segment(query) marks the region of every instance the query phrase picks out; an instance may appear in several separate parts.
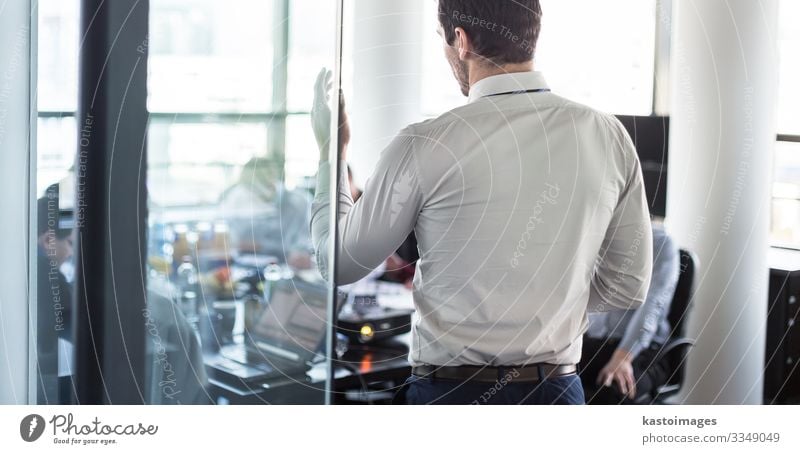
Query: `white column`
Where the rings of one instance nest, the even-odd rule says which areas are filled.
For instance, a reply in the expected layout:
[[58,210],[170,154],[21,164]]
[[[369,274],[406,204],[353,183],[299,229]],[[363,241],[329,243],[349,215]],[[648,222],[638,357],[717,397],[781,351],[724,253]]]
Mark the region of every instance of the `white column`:
[[687,334],[697,339],[697,344],[690,353],[681,401],[694,404],[759,404],[762,400],[768,273],[767,257],[772,155],[776,138],[775,114],[776,108],[777,58],[776,45],[778,0],[677,0],[675,4],[672,55],[673,68],[668,207],[668,225],[683,246],[696,252],[700,259],[700,272]]
[[352,23],[345,23],[345,27],[353,29],[353,49],[346,49],[345,58],[351,55],[353,63],[353,93],[348,93],[348,107],[353,127],[353,139],[348,158],[360,185],[372,172],[382,151],[399,131],[410,123],[420,121],[423,23],[423,12],[433,14],[434,8],[424,8],[424,0],[354,0],[348,4],[354,9]]
[[[36,134],[29,122],[36,121],[31,109],[31,81],[35,79],[30,62],[32,26],[30,0],[4,2],[0,7],[0,103],[0,210],[5,220],[0,223],[0,249],[2,256],[0,279],[0,384],[0,404],[17,404],[36,403],[29,399],[29,348],[35,352],[35,338],[30,327],[35,326],[35,320],[29,320],[28,270],[32,241],[29,230],[28,210],[31,205],[29,167],[32,155],[29,133]],[[29,313],[35,317],[35,305]]]

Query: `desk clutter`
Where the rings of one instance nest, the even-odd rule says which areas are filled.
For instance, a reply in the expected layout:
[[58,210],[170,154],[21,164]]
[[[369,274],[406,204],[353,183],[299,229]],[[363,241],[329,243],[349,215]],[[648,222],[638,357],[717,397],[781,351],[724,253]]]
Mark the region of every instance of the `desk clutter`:
[[377,281],[365,281],[347,287],[347,301],[337,319],[337,332],[346,335],[351,342],[364,344],[377,342],[409,332],[411,328],[413,310],[413,299],[411,293],[404,285]]

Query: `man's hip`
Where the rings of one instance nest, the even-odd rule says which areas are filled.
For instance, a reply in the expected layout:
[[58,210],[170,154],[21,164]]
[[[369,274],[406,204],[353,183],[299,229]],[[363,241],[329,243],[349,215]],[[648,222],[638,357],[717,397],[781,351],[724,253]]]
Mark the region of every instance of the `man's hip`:
[[547,404],[584,404],[583,390],[574,365],[561,365],[537,364],[523,367],[486,367],[464,366],[454,367],[420,366],[414,368],[412,376],[406,381],[400,394],[405,394],[405,401],[410,404]]

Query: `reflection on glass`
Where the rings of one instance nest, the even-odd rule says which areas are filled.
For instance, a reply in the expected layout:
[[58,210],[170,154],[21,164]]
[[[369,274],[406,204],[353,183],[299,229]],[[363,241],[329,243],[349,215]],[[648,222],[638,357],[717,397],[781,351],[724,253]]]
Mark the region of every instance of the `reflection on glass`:
[[35,284],[31,288],[37,297],[35,334],[37,359],[36,370],[36,402],[42,404],[64,404],[73,402],[72,382],[73,356],[71,324],[74,272],[73,253],[74,225],[73,202],[74,196],[73,167],[78,141],[78,131],[73,112],[77,104],[78,0],[39,0],[38,5],[37,94],[40,116],[37,123],[36,176],[36,201],[31,218],[36,220]]
[[[323,281],[316,265],[309,230],[313,176],[317,168],[318,156],[308,114],[312,106],[314,78],[320,67],[334,67],[335,2],[290,2],[289,16],[275,14],[283,11],[281,2],[254,0],[216,1],[204,0],[152,0],[148,105],[152,111],[148,136],[148,185],[149,201],[147,338],[150,361],[148,399],[151,403],[324,403],[328,384],[327,337],[330,326],[327,313],[331,286]],[[277,55],[289,55],[289,79],[272,75],[282,63]],[[269,109],[289,104],[294,114]],[[277,39],[285,33],[291,37],[285,48]]]
[[55,184],[47,188],[43,195],[37,201],[37,254],[36,261],[38,310],[36,316],[37,374],[37,403],[44,404],[66,403],[69,395],[68,379],[71,374],[72,351],[71,326],[73,273],[74,267],[71,262],[73,253],[73,225],[71,211],[63,210],[59,203],[59,186]]
[[[335,1],[275,0],[151,0],[148,52],[148,106],[151,116],[148,132],[148,181],[147,310],[143,315],[148,363],[143,391],[148,403],[183,404],[226,402],[323,403],[329,366],[324,355],[326,349],[328,284],[323,283],[312,252],[308,230],[311,197],[318,156],[308,114],[311,109],[314,78],[320,67],[334,67]],[[73,358],[69,321],[74,266],[71,257],[74,187],[74,160],[81,133],[75,120],[78,86],[79,0],[39,0],[38,5],[38,99],[37,186],[39,227],[37,233],[37,331],[39,403],[70,403],[73,388],[70,380]],[[285,339],[299,339],[304,351],[289,368],[276,367],[293,349]],[[289,307],[296,316],[276,317],[252,336],[253,321]],[[269,381],[292,375],[290,381],[265,393],[249,392],[250,399],[236,399]],[[289,79],[272,76],[281,64],[288,64]],[[245,389],[241,395],[221,392],[233,385]],[[295,115],[273,109],[291,109]],[[290,42],[275,39],[287,35]]]

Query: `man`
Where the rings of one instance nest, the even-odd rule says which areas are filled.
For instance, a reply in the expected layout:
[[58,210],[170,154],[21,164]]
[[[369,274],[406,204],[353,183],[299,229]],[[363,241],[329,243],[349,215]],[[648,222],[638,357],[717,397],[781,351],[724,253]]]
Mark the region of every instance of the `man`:
[[[391,255],[413,230],[416,235],[420,256],[414,281],[415,318],[409,357],[413,374],[407,381],[408,403],[466,404],[471,403],[582,404],[585,397],[576,370],[589,310],[631,309],[640,306],[648,289],[652,263],[651,231],[640,167],[633,145],[622,126],[613,118],[550,93],[541,73],[533,71],[533,57],[540,28],[541,10],[538,0],[439,0],[438,9],[445,54],[468,103],[435,119],[404,128],[384,151],[357,204],[352,202],[346,178],[342,178],[338,199],[339,229],[336,281],[339,285],[357,280]],[[330,77],[322,72],[317,85],[318,99],[312,116],[322,155],[312,216],[312,237],[322,271],[326,269],[330,211],[328,148],[325,124],[330,115],[325,96]],[[345,161],[350,130],[341,106],[340,160]]]
[[238,182],[226,190],[221,197],[219,207],[221,216],[226,219],[230,227],[231,239],[238,252],[244,254],[262,254],[271,256],[281,263],[287,263],[295,268],[304,269],[310,268],[310,254],[311,250],[309,229],[310,197],[303,192],[289,190],[281,184],[282,165],[280,161],[268,158],[256,157],[246,163]]
[[653,390],[666,382],[667,372],[663,365],[653,362],[658,351],[669,338],[671,330],[668,319],[670,305],[675,292],[680,272],[680,255],[677,245],[661,226],[653,224],[653,241],[654,259],[653,274],[645,303],[634,311],[617,311],[589,315],[590,325],[584,340],[581,364],[581,374],[587,399],[590,403],[605,404],[636,402],[639,398],[650,395]]
[[58,378],[59,370],[59,359],[66,361],[59,347],[59,341],[71,341],[72,286],[61,271],[62,266],[69,261],[73,253],[72,230],[63,226],[61,220],[61,212],[59,208],[59,192],[58,185],[51,185],[45,192],[44,196],[37,201],[37,300],[37,378],[39,403],[49,404],[60,403]]

